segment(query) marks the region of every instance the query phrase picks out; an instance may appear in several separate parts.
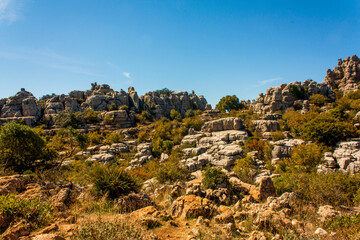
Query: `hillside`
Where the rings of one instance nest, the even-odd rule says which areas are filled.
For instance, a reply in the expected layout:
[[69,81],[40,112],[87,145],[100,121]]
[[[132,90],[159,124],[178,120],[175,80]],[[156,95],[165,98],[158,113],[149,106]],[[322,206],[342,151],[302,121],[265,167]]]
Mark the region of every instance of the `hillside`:
[[213,110],[203,96],[185,92],[175,92],[165,88],[139,96],[132,86],[127,91],[115,91],[108,85],[92,84],[91,89],[84,91],[75,90],[66,95],[47,95],[39,99],[24,89],[9,98],[0,100],[0,233],[3,239],[50,239],[54,240],[73,239],[254,239],[360,239],[360,205],[360,59],[355,55],[339,61],[338,66],[328,71],[323,84],[308,80],[272,87],[253,101],[241,101],[235,96],[224,97]]

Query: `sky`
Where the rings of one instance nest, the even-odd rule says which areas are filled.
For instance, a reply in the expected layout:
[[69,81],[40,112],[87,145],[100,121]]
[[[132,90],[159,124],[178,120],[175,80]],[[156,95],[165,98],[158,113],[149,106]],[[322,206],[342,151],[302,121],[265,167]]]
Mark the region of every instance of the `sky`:
[[310,0],[233,0],[60,0],[0,0],[0,98],[9,97],[24,88],[38,97],[51,93],[66,94],[73,90],[90,90],[91,83],[108,84],[117,91],[133,86],[139,95],[165,87],[175,91],[189,91],[194,90],[196,94],[203,95],[214,107],[221,97],[228,95],[235,95],[240,99],[253,99],[270,87],[297,81],[303,81],[310,78],[318,82],[323,82],[328,68],[333,69],[337,64],[337,59],[360,54],[360,0]]

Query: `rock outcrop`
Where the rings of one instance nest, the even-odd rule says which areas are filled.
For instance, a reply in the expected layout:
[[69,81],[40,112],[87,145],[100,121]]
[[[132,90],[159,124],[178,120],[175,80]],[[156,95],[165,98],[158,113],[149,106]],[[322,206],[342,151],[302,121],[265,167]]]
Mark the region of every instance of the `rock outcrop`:
[[351,56],[353,57],[348,57],[343,60],[341,59],[338,60],[338,65],[332,70],[328,69],[325,78],[325,83],[329,85],[333,89],[338,89],[342,91],[346,94],[351,91],[355,91],[359,89],[358,85],[360,81],[360,62],[359,58],[355,55]]
[[292,107],[296,110],[302,110],[306,112],[309,108],[309,104],[308,99],[314,94],[320,94],[326,96],[331,101],[335,100],[335,95],[333,91],[330,86],[325,83],[317,83],[312,80],[307,80],[301,83],[299,82],[295,82],[288,84],[282,84],[277,87],[272,87],[267,90],[265,96],[263,93],[259,94],[259,97],[250,104],[250,107],[254,109],[258,113],[264,114],[269,113],[281,112],[285,112],[288,108]]
[[318,166],[317,172],[322,173],[326,173],[340,171],[338,172],[349,173],[354,174],[360,172],[360,139],[353,139],[350,141],[342,142],[338,143],[337,147],[333,153],[327,151],[324,155],[324,163]]
[[6,122],[17,120],[24,120],[27,124],[31,125],[37,121],[41,115],[41,105],[39,101],[34,97],[32,93],[29,92],[22,88],[17,94],[7,99],[0,99],[0,124]]
[[[97,111],[114,111],[111,113],[106,113],[105,117],[110,114],[117,115],[113,116],[120,127],[128,127],[134,125],[135,121],[134,113],[140,112],[145,110],[152,114],[157,120],[164,116],[169,117],[172,109],[176,110],[184,117],[187,110],[199,110],[203,111],[210,108],[206,100],[202,95],[198,96],[193,92],[190,94],[184,91],[179,92],[167,91],[165,93],[161,91],[148,92],[143,96],[139,96],[133,87],[129,87],[128,92],[123,90],[115,91],[107,84],[99,85],[94,82],[90,90],[82,91],[75,90],[66,95],[46,95],[41,98],[40,101],[31,94],[23,89],[14,96],[0,100],[0,124],[6,122],[23,119],[29,125],[34,125],[42,116],[48,123],[52,124],[56,115],[63,111],[69,111],[76,112],[91,109]],[[128,111],[122,110],[118,109],[125,109]]]

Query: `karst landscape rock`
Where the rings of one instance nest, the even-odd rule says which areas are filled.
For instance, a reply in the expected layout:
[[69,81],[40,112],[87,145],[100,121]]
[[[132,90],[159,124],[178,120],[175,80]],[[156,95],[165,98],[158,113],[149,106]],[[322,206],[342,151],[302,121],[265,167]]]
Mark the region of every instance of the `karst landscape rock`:
[[3,240],[91,239],[99,232],[107,232],[122,239],[274,239],[359,239],[360,169],[360,59],[356,55],[338,60],[338,66],[326,73],[325,82],[317,83],[310,79],[269,88],[256,99],[238,101],[241,108],[226,112],[210,107],[204,96],[184,91],[175,92],[165,88],[139,96],[132,86],[127,91],[111,89],[110,85],[93,83],[90,90],[75,90],[65,95],[46,95],[38,99],[29,91],[22,89],[13,96],[0,100],[0,167],[0,233]]

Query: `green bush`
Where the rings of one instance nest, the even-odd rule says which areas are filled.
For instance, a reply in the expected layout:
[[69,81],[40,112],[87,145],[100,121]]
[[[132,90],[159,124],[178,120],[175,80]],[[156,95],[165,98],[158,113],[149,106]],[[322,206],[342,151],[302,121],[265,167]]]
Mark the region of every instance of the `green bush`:
[[198,117],[196,117],[192,118],[188,117],[184,119],[183,120],[184,125],[187,129],[192,128],[196,130],[196,131],[200,131],[204,123],[205,122]]
[[160,183],[165,184],[173,183],[177,181],[185,181],[189,177],[190,173],[187,169],[181,166],[179,160],[170,156],[169,160],[163,163],[157,165],[156,171],[155,171],[154,175]]
[[50,223],[53,219],[53,207],[49,203],[43,202],[38,198],[33,198],[28,200],[18,199],[13,193],[8,195],[4,195],[0,196],[0,211],[3,215],[8,221],[9,225],[18,221],[23,220],[30,224],[32,229],[35,229],[39,227],[45,226]]
[[144,111],[141,112],[141,114],[136,114],[136,121],[142,124],[147,124],[147,123],[152,121],[152,117],[150,113],[149,112],[144,110]]
[[316,167],[320,164],[323,158],[323,154],[328,149],[315,143],[310,143],[312,144],[304,145],[299,145],[295,147],[289,160],[289,164],[291,168],[297,171],[304,172],[314,172],[316,171]]
[[89,109],[85,111],[85,113],[84,120],[87,121],[85,122],[90,124],[99,123],[100,121],[99,115],[101,112],[99,111],[95,111],[91,109]]
[[97,132],[89,132],[87,135],[87,136],[89,140],[89,145],[91,146],[96,145],[101,143],[104,137],[100,134]]
[[119,143],[123,141],[124,139],[124,135],[122,133],[114,131],[114,132],[111,133],[106,136],[106,138],[105,143],[108,144]]
[[173,109],[172,109],[170,113],[170,118],[173,120],[181,121],[182,119],[181,114],[177,111]]
[[207,189],[215,189],[219,187],[220,186],[227,187],[230,185],[228,176],[218,168],[209,166],[208,166],[204,169],[203,174],[203,178],[202,182],[203,186]]
[[354,176],[348,175],[341,173],[318,174],[314,172],[310,173],[289,172],[281,174],[282,176],[274,179],[274,183],[277,194],[280,195],[285,192],[294,192],[298,194],[301,199],[313,202],[316,206],[327,205],[338,206],[343,205],[352,206],[355,198],[357,195],[357,191],[360,187],[360,177],[356,175]]
[[310,103],[320,107],[324,106],[329,100],[328,98],[323,95],[319,94],[313,94],[309,99]]
[[133,177],[126,171],[122,168],[115,165],[109,166],[98,166],[93,169],[90,174],[92,182],[94,186],[94,191],[96,195],[103,196],[107,196],[112,199],[114,199],[127,194],[131,192],[137,192],[140,187],[138,180]]
[[233,96],[228,95],[220,99],[220,100],[216,106],[215,108],[218,110],[225,112],[229,112],[232,110],[239,110],[244,108],[244,105],[240,103],[238,97],[237,99],[236,95],[231,95]]
[[53,159],[57,156],[56,152],[47,146],[45,142],[38,133],[29,127],[15,122],[11,122],[2,126],[0,130],[0,164],[5,168],[9,168],[17,172],[22,172],[26,170],[33,170],[39,165],[45,165],[50,164]]
[[290,91],[293,96],[298,100],[304,100],[305,98],[306,91],[305,90],[303,87],[298,87],[295,85],[291,85],[290,87]]
[[55,121],[55,125],[61,128],[68,128],[66,127],[78,128],[78,127],[81,123],[74,113],[71,111],[63,111],[59,113],[58,113],[55,118],[54,121]]
[[233,170],[240,180],[247,183],[254,183],[254,179],[258,171],[255,165],[252,161],[250,156],[247,156],[247,157],[236,160]]
[[115,103],[111,103],[111,104],[108,108],[109,111],[112,111],[119,110],[118,105],[117,107]]
[[170,94],[174,91],[167,89],[169,88],[164,88],[160,90],[156,90],[155,92],[157,92],[157,93],[165,95],[170,96]]

